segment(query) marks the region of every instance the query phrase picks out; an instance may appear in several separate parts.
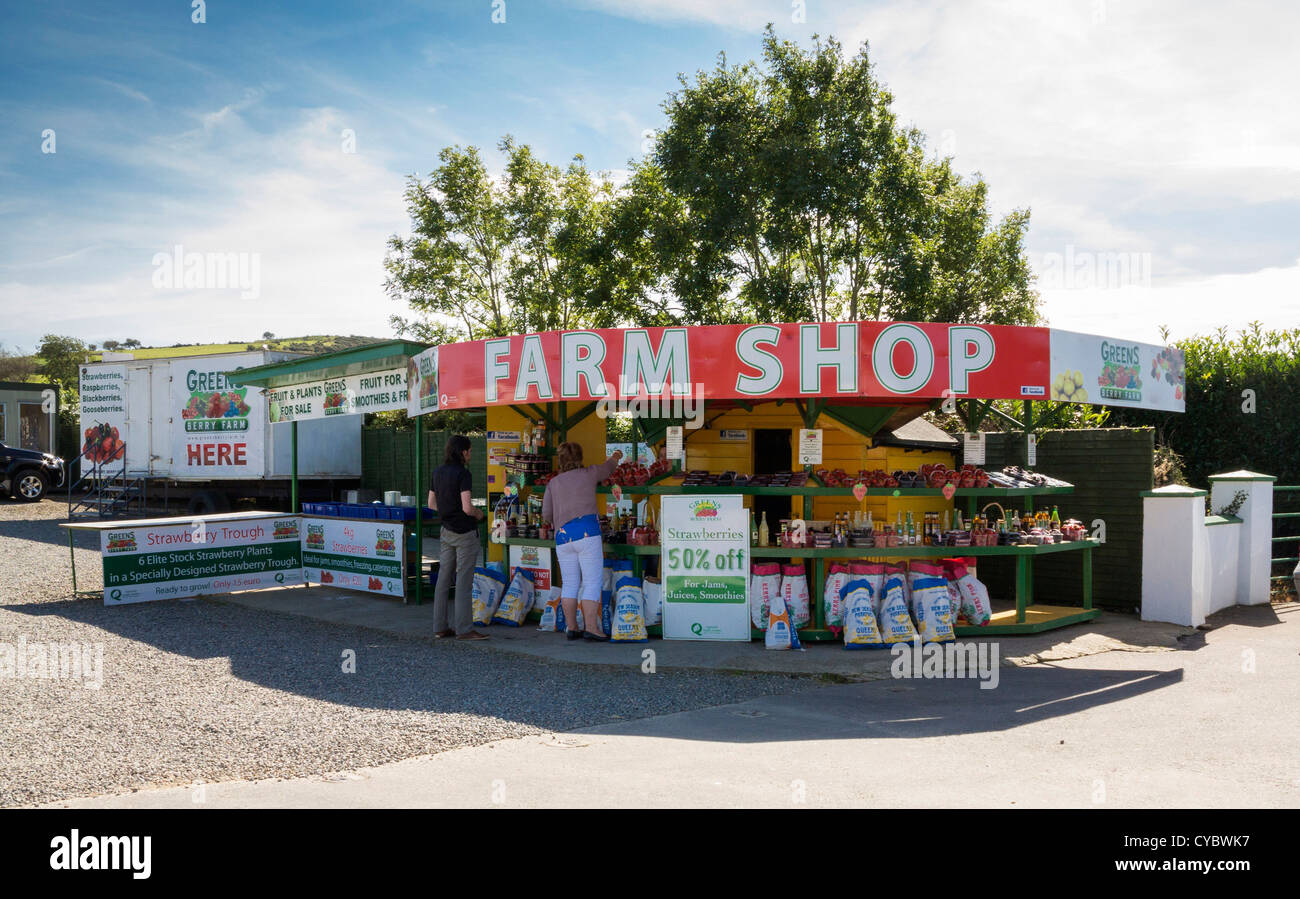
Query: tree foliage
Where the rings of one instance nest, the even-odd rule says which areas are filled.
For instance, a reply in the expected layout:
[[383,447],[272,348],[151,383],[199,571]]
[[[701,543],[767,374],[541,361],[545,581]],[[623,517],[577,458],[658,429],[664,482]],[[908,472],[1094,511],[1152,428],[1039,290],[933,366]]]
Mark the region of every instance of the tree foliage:
[[1300,484],[1300,415],[1296,414],[1295,397],[1300,394],[1300,329],[1265,330],[1256,322],[1233,337],[1224,328],[1213,334],[1174,342],[1185,354],[1185,412],[1181,414],[1122,408],[1112,409],[1112,425],[1154,425],[1158,443],[1170,446],[1180,456],[1189,484],[1204,487],[1210,475],[1243,468],[1275,476],[1284,484]]
[[892,109],[892,96],[876,79],[865,48],[848,60],[833,37],[806,52],[792,42],[777,40],[770,28],[764,42],[764,68],[751,63],[731,67],[722,55],[715,69],[682,82],[664,105],[668,120],[651,158],[636,166],[629,202],[661,212],[647,223],[655,232],[660,268],[685,320],[692,322],[869,319],[899,319],[1027,324],[1038,320],[1031,271],[1022,245],[1029,213],[1019,209],[995,224],[987,209],[987,187],[981,179],[965,180],[954,172],[949,159],[926,159],[921,132],[900,126]]
[[617,189],[607,176],[590,174],[579,155],[564,170],[538,159],[530,147],[507,136],[497,145],[506,162],[501,176],[492,178],[477,148],[446,147],[426,180],[411,176],[405,193],[412,233],[389,239],[386,290],[417,315],[392,318],[398,332],[437,342],[564,328],[691,323],[827,320],[870,318],[1029,324],[1037,321],[1037,299],[1023,245],[1029,212],[1018,209],[997,223],[989,213],[987,185],[955,174],[950,159],[926,158],[923,135],[898,123],[890,94],[876,79],[865,47],[848,59],[833,37],[807,51],[768,30],[761,64],[729,65],[725,59],[669,95],[663,107],[667,118],[650,157],[631,164],[630,178]]

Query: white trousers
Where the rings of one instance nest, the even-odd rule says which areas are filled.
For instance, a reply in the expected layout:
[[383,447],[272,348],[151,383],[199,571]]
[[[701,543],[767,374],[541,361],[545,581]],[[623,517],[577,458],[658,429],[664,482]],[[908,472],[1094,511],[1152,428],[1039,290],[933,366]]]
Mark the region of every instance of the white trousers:
[[556,554],[561,576],[561,597],[599,603],[603,576],[603,550],[600,535],[592,535],[556,546]]

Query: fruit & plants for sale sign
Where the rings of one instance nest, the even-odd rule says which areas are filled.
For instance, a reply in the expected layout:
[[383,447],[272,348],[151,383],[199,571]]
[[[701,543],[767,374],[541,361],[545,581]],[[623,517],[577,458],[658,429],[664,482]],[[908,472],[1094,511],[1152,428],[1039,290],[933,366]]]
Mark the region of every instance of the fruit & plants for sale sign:
[[288,386],[266,391],[269,421],[276,422],[325,418],[331,416],[406,409],[408,404],[407,369],[394,369]]
[[662,496],[663,636],[667,639],[702,640],[749,640],[751,636],[748,603],[749,530],[748,515],[741,496]]

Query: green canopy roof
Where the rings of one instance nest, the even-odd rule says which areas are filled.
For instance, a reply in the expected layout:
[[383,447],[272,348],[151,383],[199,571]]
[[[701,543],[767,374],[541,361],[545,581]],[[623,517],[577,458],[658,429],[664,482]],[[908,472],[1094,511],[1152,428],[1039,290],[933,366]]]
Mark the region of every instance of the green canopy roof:
[[432,344],[397,340],[276,363],[226,372],[226,379],[235,384],[272,388],[407,367],[408,359],[431,347]]

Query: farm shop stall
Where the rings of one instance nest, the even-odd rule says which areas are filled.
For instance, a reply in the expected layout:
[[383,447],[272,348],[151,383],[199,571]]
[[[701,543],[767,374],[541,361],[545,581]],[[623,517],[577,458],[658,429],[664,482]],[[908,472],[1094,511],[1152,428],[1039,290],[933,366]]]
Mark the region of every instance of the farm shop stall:
[[[428,349],[427,345],[402,341],[391,342],[227,372],[226,378],[264,399],[269,422],[290,429],[291,510],[300,511],[298,481],[299,428],[332,421],[350,421],[360,427],[362,413],[409,408],[413,400],[409,383],[414,360]],[[412,596],[417,604],[423,598],[422,553],[425,512],[422,505],[425,483],[422,461],[423,418],[416,418],[416,457],[410,488],[417,501],[414,508],[313,502],[303,517],[303,557],[307,581],[384,595]]]
[[[1032,473],[962,471],[951,450],[888,439],[923,414],[950,401],[975,432],[996,399],[1022,401],[1026,438],[1072,402],[1119,403],[1182,411],[1182,361],[1167,348],[1040,328],[910,323],[857,322],[550,332],[440,346],[436,386],[441,409],[486,408],[488,433],[497,435],[488,469],[492,506],[507,515],[505,546],[553,546],[535,522],[557,444],[569,439],[582,444],[589,462],[605,457],[604,415],[626,411],[634,416],[636,439],[656,446],[660,459],[652,466],[629,466],[602,490],[614,499],[635,498],[641,506],[630,527],[618,516],[606,522],[606,553],[632,558],[635,573],[659,565],[660,496],[742,497],[756,530],[767,519],[768,540],[756,539],[750,557],[804,566],[815,608],[804,638],[832,639],[822,599],[828,563],[864,558],[892,562],[961,556],[972,564],[996,556],[1012,561],[1016,570],[1015,607],[1003,609],[979,633],[1025,633],[1094,618],[1089,595],[1092,542],[1074,526],[1053,528],[1034,508],[1073,487]],[[1073,551],[1080,555],[1085,607],[1053,607],[1034,602],[1032,570],[1036,556]],[[783,521],[838,533],[781,538],[776,531]],[[904,518],[921,540],[902,542]],[[520,436],[511,453],[501,438]]]
[[[191,512],[218,511],[236,497],[288,498],[288,482],[295,474],[291,457],[291,425],[270,420],[262,393],[236,384],[227,373],[297,358],[294,354],[259,350],[247,353],[132,360],[85,364],[80,370],[83,475],[90,474],[88,487],[119,473],[154,487],[165,486],[168,498],[189,498]],[[309,480],[312,492],[331,489],[333,481],[354,482],[360,475],[360,420],[346,417],[313,422],[302,431],[303,447],[297,455],[296,477]]]

